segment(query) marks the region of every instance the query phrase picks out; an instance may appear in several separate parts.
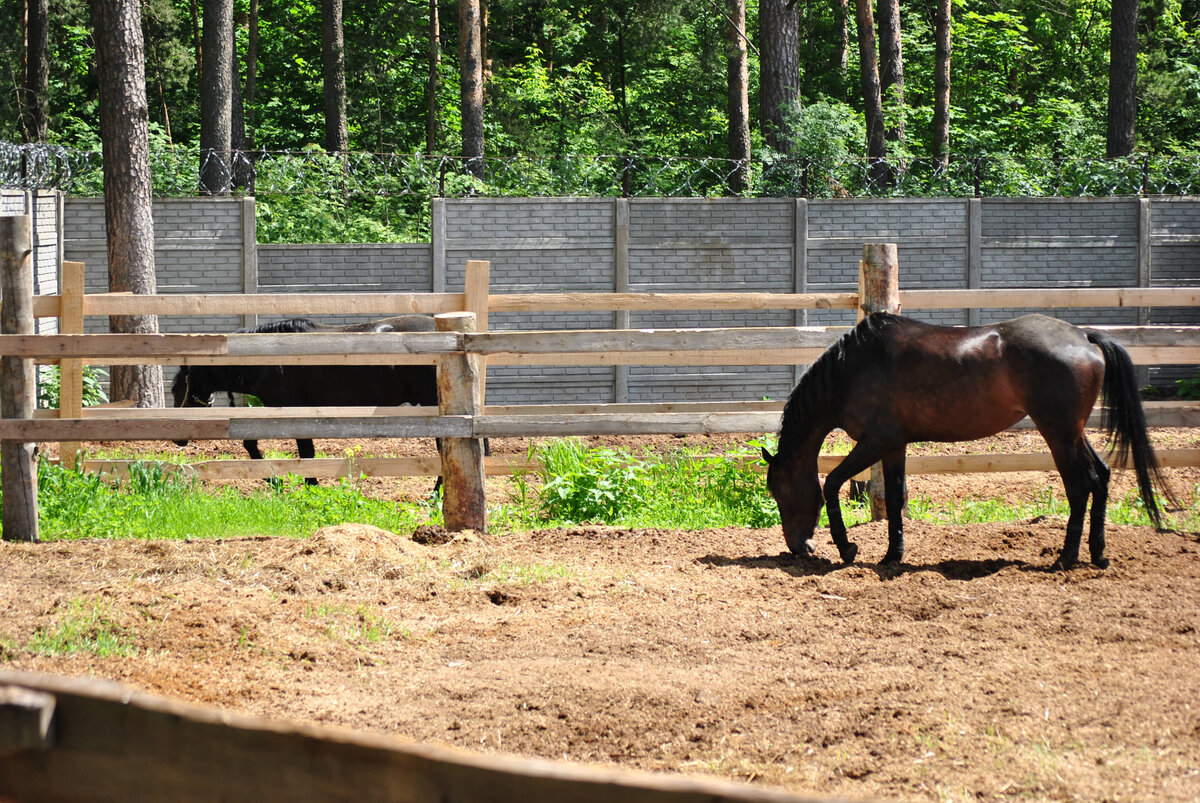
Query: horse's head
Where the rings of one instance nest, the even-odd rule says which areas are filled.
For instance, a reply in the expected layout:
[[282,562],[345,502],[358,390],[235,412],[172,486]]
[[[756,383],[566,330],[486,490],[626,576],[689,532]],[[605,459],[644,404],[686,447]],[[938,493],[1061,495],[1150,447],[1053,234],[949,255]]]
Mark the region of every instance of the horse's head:
[[768,466],[767,485],[779,509],[785,541],[790,551],[795,554],[808,555],[813,553],[812,537],[818,520],[823,502],[820,482],[815,469],[810,475],[800,467],[803,461],[794,458],[784,459],[777,454],[773,456],[763,447],[762,454]]
[[[205,372],[196,370],[185,365],[179,368],[172,385],[172,392],[175,408],[188,407],[211,407],[214,388],[205,381]],[[177,440],[173,442],[180,447],[188,444],[188,440]]]

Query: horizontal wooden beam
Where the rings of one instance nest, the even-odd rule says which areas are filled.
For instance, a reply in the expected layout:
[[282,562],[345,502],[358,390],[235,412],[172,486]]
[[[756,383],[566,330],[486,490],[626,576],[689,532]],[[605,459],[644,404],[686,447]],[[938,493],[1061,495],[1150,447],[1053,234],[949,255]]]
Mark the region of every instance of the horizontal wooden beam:
[[[198,334],[0,335],[0,354],[49,360],[79,358],[94,362],[270,364],[430,364],[440,355],[461,349],[488,357],[495,364],[553,364],[598,365],[621,364],[801,364],[812,360],[846,331],[844,327],[747,327],[724,329],[592,330],[481,333],[466,335],[427,332],[397,333]],[[1192,364],[1200,359],[1200,327],[1191,326],[1091,327],[1109,333],[1143,364]]]
[[[187,316],[240,315],[279,315],[298,316],[354,314],[388,316],[413,313],[430,314],[459,311],[464,308],[464,296],[460,293],[353,293],[173,294],[139,295],[127,293],[86,294],[83,299],[83,311],[86,316],[132,315]],[[34,315],[38,317],[58,317],[60,308],[60,295],[34,296]]]
[[1200,286],[1125,288],[1082,288],[1022,289],[1012,288],[927,290],[917,289],[900,291],[900,302],[905,311],[919,309],[1032,308],[1188,307],[1200,305]]
[[858,293],[811,293],[797,294],[775,293],[675,293],[629,292],[625,293],[494,293],[489,295],[488,312],[605,311],[745,310],[856,309],[859,302]]
[[[272,438],[513,437],[646,434],[757,434],[778,432],[782,402],[604,405],[533,405],[488,407],[478,418],[437,415],[434,407],[338,407],[238,408],[222,407],[177,409],[85,408],[83,419],[58,419],[54,410],[39,411],[33,420],[16,419],[0,420],[0,438],[28,441],[105,440],[261,439]],[[1200,426],[1200,402],[1146,402],[1147,423],[1155,427]],[[1089,420],[1089,426],[1098,427],[1101,414],[1096,410]],[[1027,418],[1013,428],[1030,428]]]
[[[180,472],[205,481],[222,481],[248,479],[267,479],[289,475],[320,478],[368,476],[373,477],[435,477],[441,474],[440,457],[422,457],[326,458],[232,459],[210,460],[181,464],[164,462],[156,463],[166,472]],[[485,457],[484,468],[487,476],[506,476],[540,469],[541,463],[523,455]],[[82,467],[84,471],[124,478],[129,475],[129,467],[137,462],[144,465],[146,461],[124,460],[84,460]]]
[[702,778],[633,772],[471,752],[402,740],[392,736],[263,719],[158,697],[108,681],[1,672],[0,684],[50,696],[53,704],[52,738],[43,749],[30,749],[5,731],[0,749],[0,789],[7,800],[66,801],[85,799],[99,803],[116,803],[133,799],[168,801],[256,800],[304,803],[334,800],[503,803],[548,803],[568,800],[580,803],[798,803],[818,801],[758,787]]
[[[164,471],[186,473],[204,481],[221,481],[251,479],[267,479],[289,475],[320,478],[367,476],[376,477],[435,477],[441,473],[441,463],[438,457],[381,457],[377,458],[284,458],[257,460],[243,459],[211,460],[185,464],[157,463]],[[1057,471],[1051,454],[1036,453],[998,453],[967,455],[910,455],[906,461],[906,474],[927,475],[962,473],[1003,473],[1023,471]],[[485,457],[485,474],[493,477],[540,471],[543,465],[536,459],[520,455]],[[1200,449],[1163,449],[1156,452],[1163,468],[1200,466]],[[85,460],[82,467],[85,471],[123,478],[128,476],[130,465],[146,461],[122,460]],[[818,461],[818,470],[826,475],[843,460],[846,455],[822,455]]]
[[[99,293],[84,296],[84,315],[92,316],[149,314],[162,316],[371,314],[384,316],[410,313],[433,314],[463,310],[465,301],[462,293],[364,293],[160,294]],[[488,310],[494,312],[733,310],[857,309],[858,295],[852,292],[808,293],[678,293],[632,292],[628,293],[498,293],[490,295]],[[905,309],[1140,307],[1177,307],[1200,306],[1200,286],[1137,288],[1006,288],[929,290],[923,289],[901,290],[901,303]],[[34,296],[34,316],[58,317],[62,297],[56,295]]]
[[[923,475],[961,473],[980,473],[1030,471],[1057,471],[1050,453],[990,453],[969,455],[910,455],[906,460],[906,473],[912,475]],[[1161,467],[1191,467],[1200,466],[1200,449],[1164,449],[1155,451]],[[819,473],[826,474],[834,468],[844,459],[845,455],[822,455],[818,461]]]
[[706,434],[762,433],[778,431],[781,414],[774,412],[713,412],[699,414],[673,413],[642,414],[638,413],[603,413],[583,416],[571,415],[485,415],[476,418],[472,437],[518,437],[578,435]]

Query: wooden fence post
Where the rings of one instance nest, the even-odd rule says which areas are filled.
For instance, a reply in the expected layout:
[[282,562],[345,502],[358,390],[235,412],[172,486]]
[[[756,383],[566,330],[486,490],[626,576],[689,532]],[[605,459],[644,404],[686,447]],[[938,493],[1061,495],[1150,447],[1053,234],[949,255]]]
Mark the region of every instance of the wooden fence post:
[[[888,312],[897,314],[901,312],[898,281],[898,253],[896,243],[865,243],[863,247],[859,275],[860,305],[858,315],[859,320],[874,312]],[[881,464],[877,464],[854,479],[867,482],[867,494],[869,498],[873,520],[878,521],[886,518],[883,477]]]
[[[473,313],[475,317],[473,332],[485,332],[489,331],[488,314],[490,291],[490,261],[482,260],[468,260],[465,267],[464,290],[464,305],[465,311]],[[480,413],[486,401],[486,357],[479,357],[479,381],[478,386]]]
[[[486,500],[484,482],[484,466],[482,440],[473,438],[442,438],[440,443],[443,485],[443,511],[444,525],[449,531],[473,530],[486,533]],[[459,352],[439,357],[437,365],[437,379],[440,415],[477,415],[482,413],[482,370],[479,356]],[[474,332],[476,317],[473,312],[443,313],[435,317],[436,331],[468,333]]]
[[[83,334],[84,262],[63,261],[60,287],[61,303],[59,319],[59,334]],[[83,361],[79,359],[60,359],[59,418],[82,418],[83,400]],[[70,468],[75,466],[80,448],[80,442],[62,442],[59,447],[60,465]]]
[[[7,334],[34,334],[32,234],[30,215],[0,217],[0,332]],[[35,443],[5,440],[0,443],[0,491],[3,495],[2,527],[4,540],[35,542],[39,540]],[[36,373],[33,359],[4,356],[0,358],[0,417],[16,419],[31,419],[34,414],[34,399],[36,392]]]

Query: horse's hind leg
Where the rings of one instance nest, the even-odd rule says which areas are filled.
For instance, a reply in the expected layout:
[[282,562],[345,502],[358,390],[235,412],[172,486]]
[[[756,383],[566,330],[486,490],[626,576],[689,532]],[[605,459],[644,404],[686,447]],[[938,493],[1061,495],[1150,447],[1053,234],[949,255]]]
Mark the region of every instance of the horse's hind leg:
[[1089,444],[1087,445],[1091,455],[1094,474],[1089,530],[1089,550],[1093,564],[1100,568],[1106,568],[1111,561],[1103,554],[1106,546],[1105,531],[1105,522],[1109,483],[1111,470]]
[[[1068,568],[1078,562],[1083,526],[1089,497],[1096,496],[1092,509],[1090,540],[1093,562],[1102,567],[1108,563],[1102,556],[1103,546],[1103,522],[1107,493],[1107,482],[1102,483],[1097,465],[1103,466],[1082,434],[1072,439],[1047,439],[1058,470],[1062,477],[1070,510],[1063,549],[1053,567],[1060,569]],[[1099,543],[1097,552],[1097,532],[1099,532]],[[1100,502],[1099,510],[1094,506]]]

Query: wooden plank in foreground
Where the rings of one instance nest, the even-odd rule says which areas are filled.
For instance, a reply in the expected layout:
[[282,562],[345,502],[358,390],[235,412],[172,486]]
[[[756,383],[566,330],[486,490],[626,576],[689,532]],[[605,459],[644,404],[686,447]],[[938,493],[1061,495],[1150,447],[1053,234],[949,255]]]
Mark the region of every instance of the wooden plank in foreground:
[[813,803],[818,801],[772,790],[694,777],[628,772],[539,760],[486,755],[404,741],[384,735],[268,720],[172,701],[109,682],[0,671],[0,684],[53,695],[53,742],[43,750],[19,744],[0,744],[0,799],[43,803],[140,801],[182,803],[234,800],[298,803],[340,801],[411,803],[611,803]]

